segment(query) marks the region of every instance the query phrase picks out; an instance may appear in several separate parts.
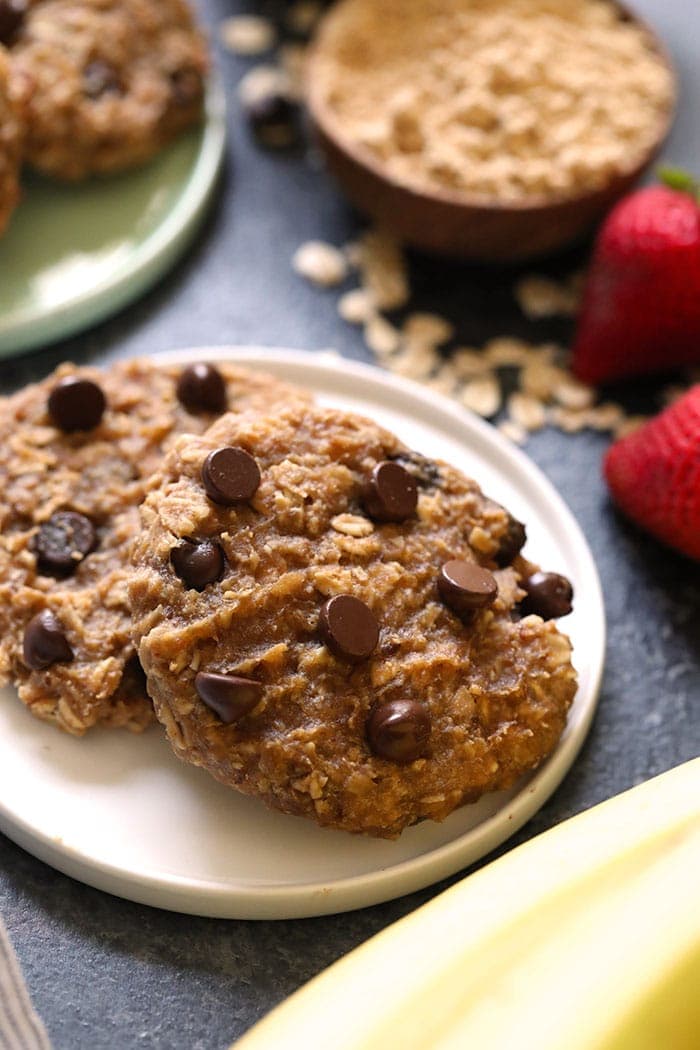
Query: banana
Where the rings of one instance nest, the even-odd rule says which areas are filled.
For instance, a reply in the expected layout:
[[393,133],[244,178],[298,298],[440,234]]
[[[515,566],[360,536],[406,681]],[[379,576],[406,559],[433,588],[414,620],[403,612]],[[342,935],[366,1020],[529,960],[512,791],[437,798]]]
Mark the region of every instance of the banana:
[[699,1050],[700,1035],[700,759],[696,759],[572,818],[521,846],[467,878],[340,960],[284,1003],[234,1045],[237,1050],[511,1050]]

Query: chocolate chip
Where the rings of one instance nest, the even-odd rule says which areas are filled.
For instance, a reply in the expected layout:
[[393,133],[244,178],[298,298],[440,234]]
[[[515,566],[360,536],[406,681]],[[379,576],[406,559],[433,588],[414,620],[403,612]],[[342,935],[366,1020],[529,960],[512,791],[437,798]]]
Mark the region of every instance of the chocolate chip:
[[21,26],[27,11],[27,0],[0,0],[0,43],[4,45],[10,44]]
[[221,546],[214,540],[204,540],[196,543],[186,539],[182,544],[171,550],[170,559],[176,573],[190,589],[202,591],[210,584],[220,579],[223,573],[225,565],[224,555]]
[[414,761],[425,753],[431,730],[431,720],[427,708],[419,702],[407,700],[399,700],[385,703],[377,707],[371,712],[367,724],[367,735],[370,748],[376,755],[398,763],[409,763]]
[[41,525],[33,543],[40,570],[49,574],[61,576],[70,575],[87,556],[94,550],[97,543],[97,536],[95,528],[89,518],[76,512],[64,511],[54,513],[49,520]]
[[467,614],[492,604],[498,593],[498,585],[492,573],[476,564],[460,560],[451,560],[442,567],[438,581],[438,590],[443,603],[459,615]]
[[573,586],[567,578],[557,573],[547,573],[538,571],[522,583],[522,587],[526,592],[526,597],[521,604],[521,608],[524,615],[535,614],[546,620],[563,617],[571,613],[573,606]]
[[300,138],[300,108],[296,102],[281,92],[271,92],[260,95],[246,104],[245,113],[250,129],[259,143],[264,147],[282,149],[296,145]]
[[363,498],[363,507],[371,519],[381,522],[403,522],[415,513],[418,500],[417,482],[406,469],[397,462],[383,461],[375,466],[371,479],[366,488]]
[[226,385],[221,372],[213,365],[206,363],[195,363],[184,369],[179,378],[176,390],[178,399],[184,407],[193,412],[202,412],[221,413],[226,409],[227,403]]
[[379,627],[376,617],[366,604],[354,596],[345,594],[332,597],[322,607],[319,618],[319,630],[324,643],[333,654],[350,662],[355,663],[368,659],[376,648],[379,640]]
[[416,452],[406,451],[389,457],[392,462],[398,463],[405,468],[422,488],[434,488],[440,485],[442,480],[439,468],[435,462]]
[[183,107],[190,106],[202,99],[203,91],[203,82],[200,73],[190,68],[183,68],[170,73],[170,80],[173,100],[177,105]]
[[123,90],[123,85],[118,73],[111,65],[100,59],[96,59],[88,64],[83,71],[82,84],[84,95],[92,100],[96,100],[107,94],[121,94]]
[[57,662],[68,662],[72,660],[74,655],[61,625],[55,615],[48,610],[44,610],[33,618],[27,626],[24,633],[23,648],[23,655],[26,665],[32,670],[37,671],[42,670]]
[[86,431],[95,428],[100,422],[106,408],[106,401],[103,391],[95,382],[87,379],[69,376],[60,380],[51,392],[48,401],[48,411],[53,422],[62,432]]
[[495,556],[495,560],[500,567],[504,567],[510,565],[525,545],[526,539],[526,530],[524,525],[509,514],[509,519],[507,528],[500,540],[499,548]]
[[259,468],[253,456],[243,449],[224,446],[210,453],[207,457],[202,469],[202,480],[208,496],[212,501],[225,506],[231,506],[251,499],[259,487],[261,477]]
[[262,697],[263,687],[259,682],[239,676],[215,673],[199,672],[195,678],[195,688],[199,697],[209,708],[215,712],[224,723],[230,724],[235,722],[251,711],[258,703]]

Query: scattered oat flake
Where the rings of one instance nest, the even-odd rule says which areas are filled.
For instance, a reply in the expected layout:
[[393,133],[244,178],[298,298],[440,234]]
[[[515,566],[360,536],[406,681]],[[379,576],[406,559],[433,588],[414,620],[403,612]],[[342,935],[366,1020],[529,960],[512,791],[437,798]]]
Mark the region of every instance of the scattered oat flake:
[[532,349],[530,345],[518,339],[506,337],[489,340],[484,348],[484,354],[488,363],[494,367],[515,367],[525,364]]
[[385,310],[399,309],[409,301],[410,293],[406,263],[402,252],[397,242],[391,237],[379,230],[371,230],[364,234],[360,241],[357,264],[361,272],[361,284],[370,292],[378,309]]
[[403,332],[406,339],[410,341],[436,347],[445,343],[453,337],[455,329],[451,323],[439,315],[425,312],[416,312],[409,315],[404,323]]
[[496,375],[488,374],[465,383],[460,395],[460,399],[465,406],[484,418],[492,418],[500,409],[502,396],[500,386]]
[[292,264],[297,273],[309,281],[322,287],[331,287],[339,285],[347,275],[347,266],[345,258],[342,252],[334,246],[320,241],[309,241],[299,247],[293,257]]
[[458,347],[450,356],[450,361],[454,368],[457,375],[460,379],[466,380],[477,377],[485,373],[490,372],[484,355],[475,349],[468,347]]
[[572,377],[564,379],[555,386],[552,392],[554,400],[562,406],[569,409],[582,410],[592,406],[597,394],[592,387],[585,385]]
[[439,362],[438,356],[434,349],[429,348],[422,344],[414,344],[410,345],[401,344],[400,353],[396,354],[390,363],[390,368],[399,375],[418,380],[424,380],[431,376]]
[[364,337],[367,347],[380,357],[393,354],[400,348],[400,334],[397,328],[384,318],[378,315],[371,318],[366,325],[364,331]]
[[546,422],[545,410],[542,402],[531,396],[526,394],[515,392],[509,396],[507,404],[509,416],[512,420],[527,431],[535,431],[543,428]]
[[550,401],[556,388],[568,380],[568,373],[554,365],[550,364],[540,356],[533,356],[523,367],[519,376],[519,386],[522,392],[544,402]]
[[515,289],[515,295],[523,313],[530,319],[541,319],[556,316],[571,316],[576,312],[578,305],[578,293],[568,286],[544,277],[533,275],[518,280]]
[[432,376],[425,382],[431,389],[439,393],[453,396],[460,384],[460,380],[451,364],[447,362],[439,368],[435,375]]
[[261,64],[249,71],[240,81],[238,85],[238,95],[243,103],[250,105],[271,94],[293,95],[291,82],[286,73],[277,66]]
[[557,406],[550,410],[549,415],[549,421],[555,426],[564,432],[570,434],[579,432],[588,426],[588,413],[584,411],[577,411]]
[[273,23],[269,20],[260,16],[246,15],[228,17],[220,24],[220,37],[222,42],[227,49],[239,55],[246,56],[253,56],[269,51],[276,45],[276,33]]
[[588,420],[590,428],[599,431],[614,431],[622,424],[626,417],[622,406],[614,402],[605,402],[590,409],[588,413]]
[[360,288],[348,291],[339,299],[337,308],[341,318],[349,324],[360,325],[368,323],[374,312],[373,304],[370,296],[365,289]]
[[517,445],[522,445],[526,443],[528,435],[527,431],[512,419],[508,419],[503,421],[499,422],[497,428],[504,436]]
[[636,431],[648,421],[650,417],[642,415],[632,415],[626,417],[619,423],[614,432],[617,439],[624,437]]

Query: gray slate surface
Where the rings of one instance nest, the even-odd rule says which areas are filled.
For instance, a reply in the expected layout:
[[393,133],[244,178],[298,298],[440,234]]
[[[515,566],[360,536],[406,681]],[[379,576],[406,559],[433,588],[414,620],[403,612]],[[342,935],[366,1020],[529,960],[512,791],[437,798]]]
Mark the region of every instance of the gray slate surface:
[[[58,1050],[99,1050],[126,1047],[220,1050],[304,981],[393,920],[429,899],[441,886],[362,912],[315,920],[257,923],[214,921],[174,915],[124,902],[83,886],[55,872],[0,836],[0,904],[36,1005]],[[44,375],[60,360],[98,361],[189,345],[243,343],[320,348],[334,346],[351,358],[367,358],[358,333],[337,320],[334,296],[308,287],[291,272],[288,259],[299,243],[314,236],[341,243],[358,224],[322,172],[302,157],[269,156],[253,149],[240,123],[233,85],[250,63],[219,52],[217,57],[229,91],[230,157],[218,202],[193,251],[171,276],[141,302],[85,336],[0,366],[0,388],[6,391]],[[517,838],[523,839],[619,791],[700,753],[700,570],[622,524],[608,504],[598,468],[605,439],[588,434],[570,438],[549,430],[533,438],[527,449],[569,502],[592,546],[601,573],[609,620],[609,654],[599,714],[581,757],[556,795]],[[459,318],[460,342],[475,342],[489,335],[523,332],[566,337],[566,325],[526,325],[511,300],[511,274],[482,274],[465,267],[412,260],[418,302]],[[641,0],[636,4],[665,35],[681,68],[684,102],[666,157],[700,170],[700,113],[692,101],[700,96],[700,11],[686,0]],[[199,0],[203,15],[214,27],[225,15],[264,6],[232,0]],[[629,402],[649,406],[653,383],[625,392]],[[553,273],[572,264],[566,259],[552,264]]]

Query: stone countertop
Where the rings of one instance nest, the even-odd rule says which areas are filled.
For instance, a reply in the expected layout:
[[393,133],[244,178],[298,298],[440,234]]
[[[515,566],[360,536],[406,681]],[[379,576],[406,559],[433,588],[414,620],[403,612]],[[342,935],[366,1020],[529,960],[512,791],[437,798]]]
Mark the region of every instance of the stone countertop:
[[[222,1050],[275,1004],[324,967],[450,883],[360,912],[301,921],[251,922],[207,920],[163,912],[116,899],[62,876],[0,836],[0,905],[37,1007],[58,1050],[100,1050],[117,1047]],[[312,157],[263,153],[253,147],[240,119],[234,84],[253,62],[228,55],[217,46],[217,61],[229,94],[229,159],[215,207],[189,256],[148,296],[103,325],[68,342],[0,365],[0,389],[9,390],[46,374],[61,360],[99,361],[179,347],[230,343],[337,349],[351,358],[370,359],[358,331],[338,320],[335,293],[316,290],[293,273],[289,260],[297,245],[313,237],[343,244],[359,224]],[[698,636],[700,569],[640,535],[616,516],[607,500],[598,465],[607,440],[590,432],[568,437],[550,429],[533,436],[526,449],[561,492],[582,525],[599,566],[610,624],[607,665],[598,715],[582,754],[559,791],[516,838],[518,842],[605,798],[700,753],[700,646]],[[491,272],[411,258],[415,308],[441,311],[457,323],[460,343],[478,345],[492,335],[566,339],[570,328],[565,322],[526,323],[512,297],[513,272]],[[667,39],[681,72],[683,102],[666,157],[700,172],[700,116],[690,100],[700,96],[700,16],[683,0],[637,0],[636,5]],[[224,16],[256,8],[233,0],[199,0],[203,16],[214,29]],[[624,392],[628,403],[650,406],[656,384],[646,383]],[[577,260],[575,256],[549,264],[550,273],[568,272]]]

